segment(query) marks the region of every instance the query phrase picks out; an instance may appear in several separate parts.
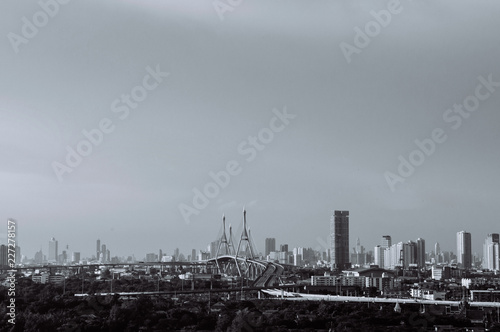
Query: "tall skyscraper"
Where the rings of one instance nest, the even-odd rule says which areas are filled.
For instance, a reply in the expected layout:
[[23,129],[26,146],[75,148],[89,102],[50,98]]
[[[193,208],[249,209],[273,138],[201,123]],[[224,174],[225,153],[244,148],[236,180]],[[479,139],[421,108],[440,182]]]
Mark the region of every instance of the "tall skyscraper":
[[485,240],[483,247],[483,262],[482,267],[489,270],[494,271],[500,271],[500,237],[498,233],[492,233],[494,234],[489,234]]
[[288,253],[288,244],[284,244],[280,245],[280,252],[283,252]]
[[417,243],[413,241],[407,241],[409,242],[403,244],[403,266],[404,268],[408,268],[411,264],[417,264],[417,260],[418,250]]
[[379,266],[380,268],[384,268],[384,252],[385,248],[384,248],[380,245],[378,245],[374,247],[374,264]]
[[48,258],[49,262],[57,262],[58,256],[58,240],[57,242],[53,236],[49,242],[49,256]]
[[[215,258],[217,254],[218,244],[219,246],[219,241],[212,241],[209,246],[208,250],[210,253],[210,258]],[[174,258],[176,261],[177,257],[176,255],[178,251],[178,249],[177,248],[175,252],[174,250]]]
[[101,243],[100,239],[97,239],[96,246],[96,259],[99,260],[100,258],[101,247]]
[[436,241],[435,248],[435,255],[437,256],[441,254],[440,244],[437,242]]
[[375,264],[379,266],[380,268],[384,268],[386,266],[385,257],[385,250],[389,250],[389,249],[392,245],[392,240],[390,235],[383,235],[381,239],[381,245],[377,245],[374,249],[374,260]]
[[391,236],[389,235],[383,235],[382,238],[381,243],[381,247],[386,248],[387,248],[391,247],[392,243]]
[[349,211],[341,211],[335,210],[331,218],[330,223],[330,232],[332,249],[331,252],[331,266],[332,270],[337,270],[348,269],[351,265],[349,261]]
[[266,238],[265,241],[265,254],[266,256],[269,255],[270,252],[272,252],[276,251],[276,242],[275,238]]
[[471,237],[471,233],[465,232],[466,231],[457,232],[457,263],[462,267],[468,269],[472,267],[472,258]]
[[34,259],[35,263],[40,264],[42,264],[44,261],[44,256],[42,250],[41,250],[36,253],[35,254]]
[[107,251],[106,246],[107,245],[103,244],[101,246],[100,259],[101,263],[105,263],[106,261],[106,255]]
[[425,267],[426,254],[425,247],[425,240],[421,238],[418,238],[417,241],[417,262],[418,268],[422,268]]

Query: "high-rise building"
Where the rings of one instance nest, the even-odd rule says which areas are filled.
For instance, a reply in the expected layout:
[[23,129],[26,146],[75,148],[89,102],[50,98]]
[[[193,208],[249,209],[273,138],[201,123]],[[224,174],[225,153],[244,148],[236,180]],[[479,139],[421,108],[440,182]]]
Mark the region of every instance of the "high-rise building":
[[441,254],[440,244],[437,242],[436,241],[435,248],[435,255],[437,256]]
[[49,256],[48,258],[49,262],[57,262],[58,258],[58,240],[57,242],[53,236],[49,242]]
[[157,262],[158,260],[158,258],[156,254],[152,253],[150,253],[146,254],[146,256],[145,261],[148,262]]
[[36,251],[34,258],[35,263],[40,264],[42,264],[44,260],[44,256],[42,250],[41,250],[37,252]]
[[384,248],[380,245],[376,245],[378,246],[374,247],[374,264],[379,266],[380,268],[384,268],[384,252],[385,248]]
[[471,233],[465,232],[466,231],[457,232],[457,262],[461,268],[462,267],[468,269],[472,267],[472,256],[471,237]]
[[194,249],[192,249],[191,259],[192,261],[196,261],[197,259],[196,250]]
[[80,252],[73,252],[72,257],[72,262],[79,263],[80,261]]
[[353,248],[353,251],[350,257],[350,263],[353,265],[359,265],[359,266],[363,265],[367,263],[367,253],[365,252],[365,248],[361,245],[360,240],[361,239],[357,238],[356,247]]
[[96,259],[98,260],[100,259],[101,247],[101,243],[100,239],[97,239],[96,244]]
[[384,248],[389,248],[392,244],[391,236],[389,235],[383,235],[382,238],[381,243],[381,247]]
[[409,242],[403,244],[403,268],[407,268],[411,265],[416,265],[418,261],[417,257],[418,253],[418,250],[417,243],[413,241],[407,241]]
[[393,244],[389,247],[384,249],[384,268],[387,269],[395,269],[397,265],[398,266],[401,266],[401,252],[403,245],[402,241],[401,243]]
[[421,238],[418,238],[417,241],[417,264],[418,268],[424,268],[425,266],[426,253],[425,248],[425,240]]
[[494,234],[489,234],[485,240],[483,247],[483,258],[482,267],[489,270],[494,271],[500,271],[500,237],[498,233],[492,233]]
[[335,210],[331,218],[330,223],[331,249],[331,266],[332,270],[337,270],[348,269],[351,265],[349,261],[349,211],[341,211]]
[[280,252],[288,253],[288,244],[283,244],[281,245],[280,246]]
[[[219,241],[212,241],[208,247],[208,251],[210,252],[210,258],[215,258],[217,254],[218,244],[219,246]],[[174,258],[177,259],[176,253],[174,250]]]
[[401,268],[406,269],[410,267],[410,265],[417,265],[418,247],[416,242],[412,241],[408,241],[407,243],[401,242],[392,245],[384,250],[384,268],[389,269]]
[[105,244],[102,244],[101,246],[100,259],[101,263],[105,263],[106,261],[106,257],[107,249]]
[[265,241],[265,256],[269,255],[270,252],[272,252],[276,251],[276,242],[275,238],[266,238]]
[[381,239],[381,245],[377,245],[374,249],[374,260],[375,264],[379,266],[380,268],[384,268],[386,264],[385,261],[385,250],[386,250],[392,246],[392,240],[390,235],[383,235]]
[[436,264],[443,263],[444,263],[444,260],[443,255],[440,248],[440,245],[437,241],[435,245],[434,256],[435,262]]

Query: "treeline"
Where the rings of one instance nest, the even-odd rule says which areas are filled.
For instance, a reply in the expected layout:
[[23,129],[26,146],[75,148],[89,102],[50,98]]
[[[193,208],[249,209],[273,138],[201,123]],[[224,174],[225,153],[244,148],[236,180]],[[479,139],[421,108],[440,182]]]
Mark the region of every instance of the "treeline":
[[81,298],[73,296],[71,292],[62,293],[62,286],[33,284],[30,279],[20,279],[16,289],[16,326],[7,323],[6,306],[8,299],[6,289],[0,290],[0,326],[2,331],[169,331],[314,331],[331,329],[337,331],[421,331],[434,325],[453,325],[457,327],[472,326],[469,320],[438,314],[420,313],[418,304],[402,304],[402,313],[393,312],[394,305],[387,305],[350,303],[267,300],[222,301],[214,295],[211,299],[209,307],[209,301],[186,296],[175,300],[156,297],[142,297],[125,301],[117,296],[100,297],[92,296]]

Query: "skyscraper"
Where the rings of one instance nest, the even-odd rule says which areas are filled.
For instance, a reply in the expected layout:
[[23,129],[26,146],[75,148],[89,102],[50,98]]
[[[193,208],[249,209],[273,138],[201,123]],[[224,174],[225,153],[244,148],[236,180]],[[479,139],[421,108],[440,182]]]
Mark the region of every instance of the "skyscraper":
[[457,232],[457,263],[462,267],[468,269],[472,267],[472,262],[471,233],[463,231],[459,231],[461,232]]
[[53,236],[49,242],[49,256],[48,258],[49,262],[57,262],[58,256],[58,240],[57,242]]
[[385,266],[385,250],[389,250],[389,249],[392,245],[392,240],[390,235],[383,235],[381,239],[381,245],[377,245],[374,249],[374,260],[375,264],[379,266],[380,268],[384,268]]
[[106,255],[107,251],[106,246],[107,245],[103,244],[101,246],[100,259],[101,257],[101,263],[105,263],[106,261]]
[[269,255],[270,252],[272,252],[276,251],[276,242],[275,238],[266,238],[265,241],[265,254],[266,256]]
[[380,266],[378,267],[383,268],[384,266],[384,252],[385,248],[384,248],[380,245],[378,245],[374,247],[374,264]]
[[391,247],[392,243],[391,236],[389,235],[383,235],[382,238],[381,243],[381,247],[386,248],[387,248]]
[[441,254],[440,245],[438,242],[436,242],[435,247],[435,255],[437,256]]
[[482,267],[489,270],[494,271],[500,271],[500,251],[499,253],[500,247],[500,237],[498,233],[488,234],[488,235],[483,246],[483,262]]
[[331,218],[330,223],[330,232],[332,249],[331,252],[331,266],[332,270],[339,270],[346,269],[350,268],[351,264],[349,262],[349,211],[341,211],[335,210]]
[[101,243],[100,239],[97,239],[96,246],[96,259],[99,260],[100,258],[101,247]]
[[403,268],[407,268],[412,264],[417,264],[417,260],[418,250],[417,243],[413,241],[408,241],[407,243],[403,243],[403,253],[402,260]]
[[425,267],[426,254],[425,247],[425,240],[421,238],[418,238],[417,241],[417,264],[418,268],[422,268]]
[[442,260],[441,253],[440,244],[437,242],[436,241],[435,248],[435,255],[434,253],[435,262],[436,264],[443,263],[443,258]]

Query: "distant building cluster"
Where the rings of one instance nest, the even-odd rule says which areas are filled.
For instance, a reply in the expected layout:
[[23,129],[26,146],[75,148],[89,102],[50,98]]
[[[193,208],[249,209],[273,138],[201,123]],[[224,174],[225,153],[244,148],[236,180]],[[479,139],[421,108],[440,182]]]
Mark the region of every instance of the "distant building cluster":
[[[82,257],[79,251],[70,251],[67,244],[62,251],[58,241],[53,236],[48,243],[48,255],[44,254],[41,249],[30,259],[21,255],[21,248],[16,245],[16,264],[56,264],[61,265],[93,263],[111,263],[143,261],[148,262],[185,262],[206,261],[222,255],[233,254],[240,249],[240,254],[249,257],[244,251],[250,250],[255,258],[274,263],[304,267],[328,267],[331,271],[342,272],[350,269],[365,268],[376,266],[387,271],[412,270],[421,271],[426,270],[432,273],[432,279],[437,280],[447,279],[458,269],[470,270],[477,269],[496,272],[500,272],[500,241],[498,233],[488,234],[484,240],[482,256],[472,252],[472,234],[464,230],[456,233],[456,253],[441,250],[440,244],[436,243],[427,251],[426,242],[422,237],[415,240],[393,242],[391,235],[381,235],[379,244],[371,250],[366,250],[358,237],[355,246],[350,247],[349,210],[334,210],[331,216],[329,226],[330,246],[321,251],[303,247],[290,248],[286,243],[279,244],[273,236],[265,238],[263,253],[258,252],[251,236],[250,229],[245,227],[240,240],[248,243],[246,249],[238,248],[237,242],[233,242],[231,225],[228,236],[225,231],[225,216],[223,222],[224,228],[223,235],[216,240],[209,243],[205,250],[194,249],[186,256],[177,248],[168,254],[161,249],[156,253],[147,253],[144,258],[136,260],[134,256],[122,257],[112,257],[109,246],[97,239],[95,249],[95,254],[90,257]],[[8,246],[3,243],[0,247],[0,266],[7,266]]]

